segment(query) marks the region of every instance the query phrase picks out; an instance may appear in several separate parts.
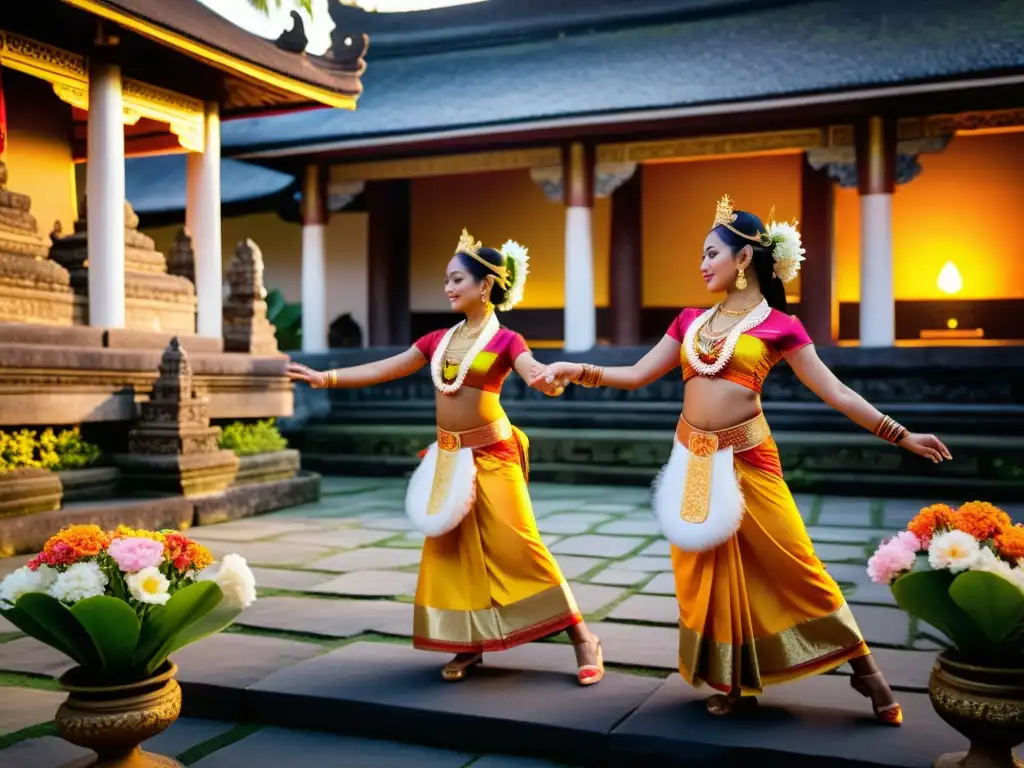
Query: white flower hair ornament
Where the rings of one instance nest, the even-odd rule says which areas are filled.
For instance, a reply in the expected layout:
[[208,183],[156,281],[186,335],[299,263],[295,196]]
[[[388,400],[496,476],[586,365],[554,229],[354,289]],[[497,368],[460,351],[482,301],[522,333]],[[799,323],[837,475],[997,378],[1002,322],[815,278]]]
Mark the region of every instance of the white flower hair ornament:
[[528,249],[513,240],[509,240],[501,247],[500,251],[505,259],[505,264],[507,284],[506,300],[496,308],[501,311],[509,311],[523,300],[526,280],[529,270],[529,260]]
[[801,236],[796,227],[796,222],[771,222],[767,227],[766,234],[768,239],[773,247],[772,255],[774,262],[774,274],[784,283],[789,283],[795,279],[800,269],[801,262],[805,260],[804,254],[806,250],[802,246]]

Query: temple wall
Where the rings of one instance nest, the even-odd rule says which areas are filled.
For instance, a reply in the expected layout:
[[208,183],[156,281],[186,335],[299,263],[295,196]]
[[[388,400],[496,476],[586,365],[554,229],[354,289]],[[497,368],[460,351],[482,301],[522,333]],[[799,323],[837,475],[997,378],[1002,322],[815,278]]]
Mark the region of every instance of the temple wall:
[[2,76],[8,123],[8,144],[4,156],[8,167],[10,188],[32,197],[32,212],[38,221],[40,234],[50,234],[55,221],[59,220],[65,233],[70,232],[77,217],[77,198],[72,151],[72,108],[56,97],[51,86],[44,82],[5,68]]
[[[562,203],[550,202],[526,170],[508,171],[415,179],[412,184],[412,235],[410,308],[414,312],[449,310],[443,290],[444,272],[463,227],[484,244],[498,247],[508,239],[514,239],[530,249],[530,280],[520,308],[561,308],[564,303],[564,283],[565,215]],[[610,228],[610,200],[597,199],[593,214],[595,300],[598,306],[608,306],[608,263]]]
[[[330,320],[346,312],[350,313],[363,330],[364,344],[366,339],[368,316],[367,217],[366,213],[339,213],[331,216],[326,235],[327,259],[327,303]],[[301,302],[301,225],[282,220],[276,213],[262,213],[223,219],[222,223],[223,261],[225,270],[238,242],[247,237],[255,241],[262,251],[265,267],[264,281],[268,291],[278,288],[289,302]],[[169,251],[179,225],[147,229],[145,233],[155,239],[157,249],[165,253]]]

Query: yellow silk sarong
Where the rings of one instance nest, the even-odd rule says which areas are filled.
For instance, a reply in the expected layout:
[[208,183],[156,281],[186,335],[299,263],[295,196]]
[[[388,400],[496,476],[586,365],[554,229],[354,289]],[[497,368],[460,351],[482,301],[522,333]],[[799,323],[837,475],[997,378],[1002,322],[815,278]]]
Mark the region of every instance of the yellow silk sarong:
[[775,440],[769,437],[756,447],[735,455],[734,467],[745,502],[745,514],[737,533],[714,550],[686,553],[673,546],[671,552],[680,616],[679,667],[682,677],[695,686],[705,683],[722,692],[760,693],[765,684],[785,682],[827,671],[870,652],[840,590],[817,556],[792,496],[782,476]]
[[[414,610],[414,646],[419,649],[452,652],[488,652],[506,649],[562,631],[582,621],[581,614],[560,570],[538,533],[527,488],[528,468],[528,440],[518,428],[513,428],[511,438],[473,449],[476,468],[476,497],[474,507],[456,529],[424,541]],[[472,446],[465,438],[458,443]]]

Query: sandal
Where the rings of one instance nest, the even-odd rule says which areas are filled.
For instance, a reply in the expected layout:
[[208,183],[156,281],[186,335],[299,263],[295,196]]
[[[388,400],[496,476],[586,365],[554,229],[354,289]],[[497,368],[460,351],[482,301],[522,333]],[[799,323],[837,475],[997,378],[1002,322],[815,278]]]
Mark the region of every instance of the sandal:
[[707,711],[711,714],[717,717],[725,717],[739,712],[750,711],[757,708],[758,704],[758,699],[754,696],[746,696],[734,697],[723,694],[717,694],[710,697],[706,702]]
[[878,690],[877,684],[873,685],[867,681],[880,681],[885,685],[885,680],[881,672],[877,672],[867,675],[860,675],[854,674],[851,678],[851,686],[859,693],[865,697],[871,699],[874,713],[877,721],[881,724],[896,727],[900,726],[903,721],[903,715],[901,705],[897,702],[879,706],[875,702],[874,692]]
[[605,672],[603,657],[603,651],[600,639],[592,635],[589,639],[581,643],[575,644],[576,647],[592,643],[596,645],[597,665],[580,665],[578,668],[577,677],[578,681],[581,686],[587,686],[596,684],[602,680]]
[[441,676],[443,680],[450,682],[456,682],[464,680],[468,674],[469,670],[483,663],[483,653],[478,653],[473,657],[466,660],[454,660],[448,663],[441,671]]

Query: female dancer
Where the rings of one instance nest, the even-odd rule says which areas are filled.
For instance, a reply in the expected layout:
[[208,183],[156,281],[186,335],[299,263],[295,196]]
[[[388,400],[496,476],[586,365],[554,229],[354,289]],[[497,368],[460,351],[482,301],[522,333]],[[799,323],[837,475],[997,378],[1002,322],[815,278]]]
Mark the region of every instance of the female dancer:
[[803,258],[799,235],[793,225],[773,223],[767,228],[754,214],[734,211],[727,195],[718,205],[714,224],[705,241],[700,270],[710,292],[726,291],[726,299],[709,310],[684,309],[655,348],[634,366],[606,368],[562,362],[533,370],[530,380],[632,389],[652,383],[682,363],[686,394],[671,457],[656,483],[652,505],[671,548],[680,618],[679,670],[692,686],[705,682],[722,693],[708,699],[708,710],[722,716],[755,701],[764,686],[829,671],[849,661],[853,668],[852,687],[871,700],[877,721],[891,726],[902,723],[902,710],[874,661],[839,588],[817,557],[782,473],[778,453],[761,410],[760,393],[764,378],[783,357],[803,383],[825,402],[881,438],[937,462],[952,457],[937,437],[910,433],[842,384],[820,360],[799,320],[787,314],[784,283],[793,279]]
[[[498,400],[502,384],[513,367],[524,379],[537,364],[521,335],[500,326],[493,309],[508,310],[522,299],[528,264],[527,250],[510,241],[500,251],[481,246],[465,230],[447,269],[444,286],[452,308],[467,318],[451,329],[435,331],[417,340],[410,350],[382,361],[320,373],[294,362],[288,365],[288,376],[317,388],[360,388],[409,376],[429,362],[436,394],[437,443],[428,448],[407,489],[406,510],[413,522],[428,536],[424,544],[415,601],[414,647],[426,650],[457,652],[455,658],[441,670],[444,681],[459,681],[482,660],[483,652],[499,651],[567,630],[576,651],[579,684],[589,686],[602,680],[604,669],[600,640],[588,631],[569,587],[538,533],[528,492],[528,442],[524,433],[511,425]],[[552,397],[561,394],[563,387],[538,381],[534,386]]]

